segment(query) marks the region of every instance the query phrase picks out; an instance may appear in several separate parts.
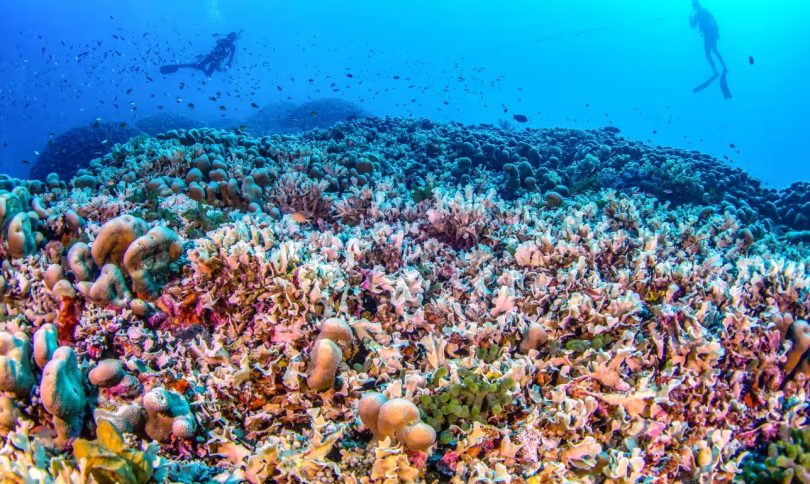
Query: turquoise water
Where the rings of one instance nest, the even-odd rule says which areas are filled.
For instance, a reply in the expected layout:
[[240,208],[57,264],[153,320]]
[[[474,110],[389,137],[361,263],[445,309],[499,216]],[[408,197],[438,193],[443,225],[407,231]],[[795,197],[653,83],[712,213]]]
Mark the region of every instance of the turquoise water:
[[[810,138],[806,124],[810,97],[803,88],[810,66],[806,53],[810,38],[804,21],[810,17],[810,3],[786,0],[763,2],[716,0],[703,3],[716,17],[720,30],[719,50],[727,61],[732,99],[724,99],[716,83],[697,95],[691,89],[710,75],[699,33],[689,28],[690,1],[632,1],[394,2],[190,1],[154,2],[40,1],[1,3],[0,15],[0,171],[22,177],[52,136],[99,119],[134,124],[140,119],[159,112],[181,113],[214,125],[238,125],[267,103],[336,97],[356,103],[371,114],[426,118],[469,123],[510,121],[515,113],[528,116],[527,127],[620,127],[624,135],[657,144],[696,149],[731,161],[776,188],[810,178]],[[160,64],[189,61],[213,48],[215,35],[243,30],[232,69],[210,76],[191,70],[161,77]]]

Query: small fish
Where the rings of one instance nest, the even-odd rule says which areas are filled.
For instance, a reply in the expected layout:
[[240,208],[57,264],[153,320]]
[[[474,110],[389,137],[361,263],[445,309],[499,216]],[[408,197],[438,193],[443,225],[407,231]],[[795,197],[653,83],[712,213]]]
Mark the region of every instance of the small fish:
[[108,143],[109,141],[108,139],[104,139],[101,143],[101,145],[104,145]]
[[36,150],[34,150],[33,153],[38,156],[40,156],[40,152]]
[[748,61],[750,65],[754,65],[755,61],[753,57],[754,56],[749,56],[748,59]]
[[26,159],[24,159],[20,161],[22,162],[20,163],[25,164],[30,164],[30,161]]
[[311,111],[309,114],[311,115],[309,116],[315,117],[319,114],[315,111]]
[[228,108],[224,105],[220,105],[219,108],[219,110],[224,111],[228,110],[226,109]]
[[188,103],[187,106],[188,108],[193,110],[196,107],[194,103]]
[[253,102],[251,102],[251,107],[257,109],[260,107],[257,103]]
[[127,95],[131,93],[133,90],[133,88],[128,88],[130,89],[127,89],[126,93]]
[[522,114],[515,114],[514,113],[513,118],[516,122],[522,123],[524,123],[528,122],[528,117]]
[[736,147],[737,146],[733,143],[730,143],[729,146],[729,148],[735,149]]

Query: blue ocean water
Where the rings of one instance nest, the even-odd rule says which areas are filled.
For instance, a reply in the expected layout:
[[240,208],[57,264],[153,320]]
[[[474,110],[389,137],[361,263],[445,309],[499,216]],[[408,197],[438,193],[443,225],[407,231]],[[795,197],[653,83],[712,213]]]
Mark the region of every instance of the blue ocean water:
[[[810,178],[810,131],[807,127],[810,96],[804,88],[810,68],[810,34],[805,24],[810,15],[810,3],[792,0],[756,1],[706,0],[703,5],[715,15],[720,31],[719,50],[727,61],[732,99],[723,98],[717,82],[697,94],[691,89],[711,75],[699,33],[689,27],[690,0],[642,1],[638,0],[509,1],[308,2],[248,0],[100,1],[33,0],[0,4],[0,172],[23,177],[52,138],[73,127],[90,125],[96,119],[132,125],[155,113],[179,113],[212,125],[239,125],[266,104],[336,97],[356,104],[369,113],[471,123],[513,121],[515,114],[527,116],[526,127],[619,127],[624,135],[657,144],[695,149],[729,160],[775,187]],[[158,70],[163,63],[188,62],[212,49],[219,35],[242,31],[232,69],[207,77],[201,72],[187,69],[164,77]]]

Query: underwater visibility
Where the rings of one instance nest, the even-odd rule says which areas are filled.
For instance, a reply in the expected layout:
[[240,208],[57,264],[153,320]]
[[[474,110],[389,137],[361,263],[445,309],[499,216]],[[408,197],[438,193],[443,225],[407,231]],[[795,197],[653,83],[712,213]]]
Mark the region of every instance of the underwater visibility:
[[34,0],[0,3],[0,360],[0,482],[7,483],[642,483],[810,483],[810,95],[807,91],[810,3],[793,0],[742,2],[729,0],[397,1],[123,0]]

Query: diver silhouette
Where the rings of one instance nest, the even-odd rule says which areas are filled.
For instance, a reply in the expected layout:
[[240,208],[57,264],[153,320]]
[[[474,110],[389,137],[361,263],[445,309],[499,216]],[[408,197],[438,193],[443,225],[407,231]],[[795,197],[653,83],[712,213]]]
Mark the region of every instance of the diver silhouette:
[[[719,29],[716,20],[709,10],[702,6],[699,0],[692,0],[693,13],[690,17],[690,28],[699,28],[704,40],[704,53],[713,73],[711,77],[693,89],[695,93],[702,91],[714,82],[719,76],[721,92],[726,99],[732,98],[727,82],[727,76],[728,70],[723,58],[718,49],[717,45],[719,38]],[[718,73],[714,58],[715,56],[722,66],[722,73]]]
[[192,68],[202,71],[207,76],[211,76],[214,71],[221,71],[226,68],[230,68],[233,62],[236,49],[236,41],[241,35],[235,32],[231,32],[226,36],[218,40],[215,46],[210,53],[199,58],[196,62],[190,63],[165,65],[160,68],[161,74],[170,74],[175,72],[182,68]]

